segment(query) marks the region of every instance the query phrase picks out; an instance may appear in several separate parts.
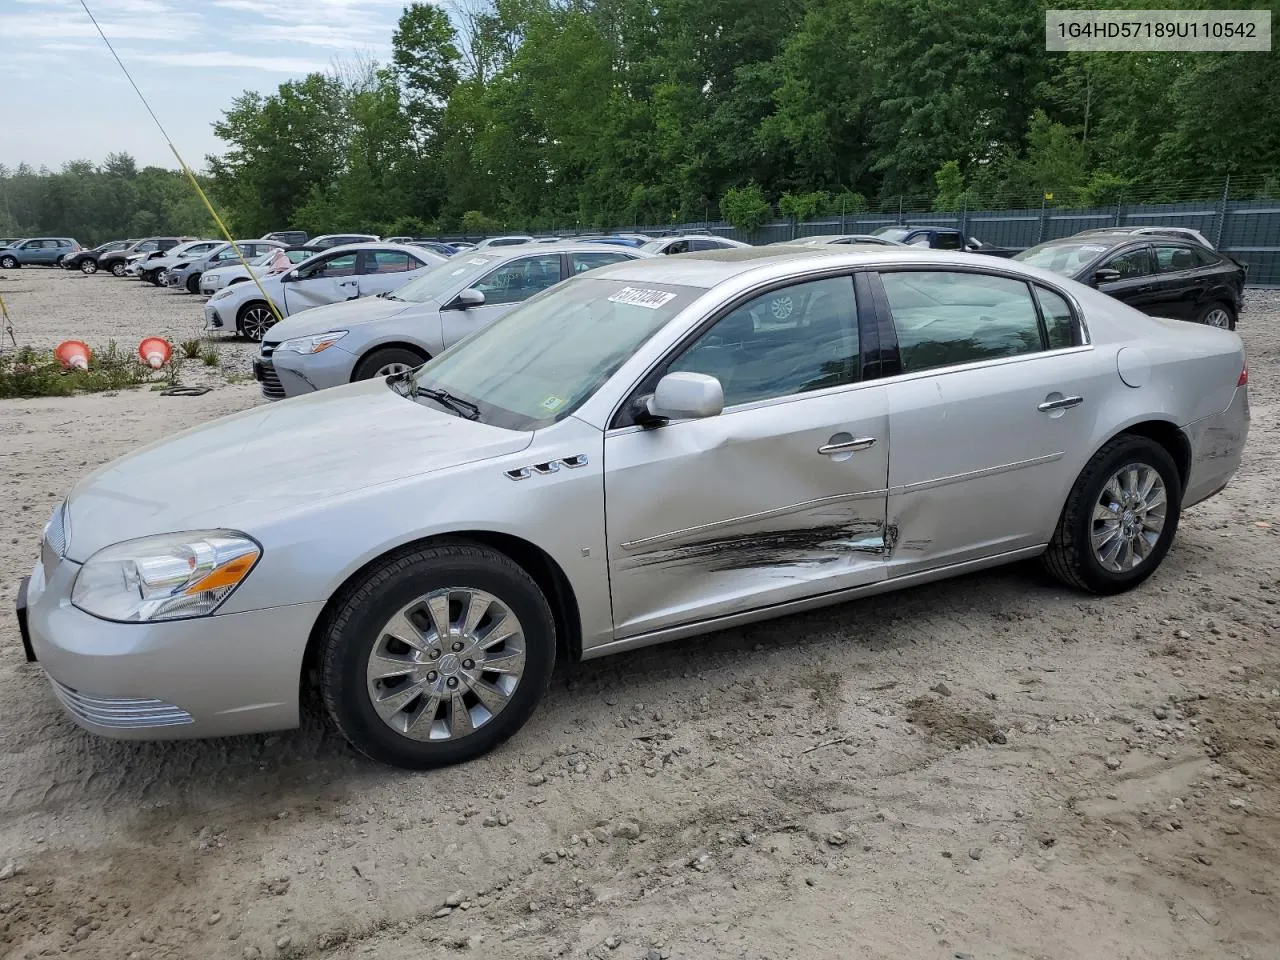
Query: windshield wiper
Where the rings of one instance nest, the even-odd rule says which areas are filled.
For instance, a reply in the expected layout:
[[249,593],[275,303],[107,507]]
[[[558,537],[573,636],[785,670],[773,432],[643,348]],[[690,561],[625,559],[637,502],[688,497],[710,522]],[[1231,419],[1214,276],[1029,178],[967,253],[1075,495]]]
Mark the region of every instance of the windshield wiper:
[[414,397],[425,397],[469,420],[478,420],[480,415],[480,408],[474,403],[454,396],[442,389],[427,387],[417,387],[414,391]]

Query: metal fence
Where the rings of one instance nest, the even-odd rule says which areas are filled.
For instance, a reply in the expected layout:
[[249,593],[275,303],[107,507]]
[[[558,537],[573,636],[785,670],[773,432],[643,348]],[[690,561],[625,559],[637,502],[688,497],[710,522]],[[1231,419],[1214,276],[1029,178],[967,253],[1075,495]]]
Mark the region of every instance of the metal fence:
[[804,236],[840,233],[867,233],[886,225],[926,224],[957,227],[966,235],[1000,246],[1021,249],[1088,229],[1116,226],[1179,226],[1197,229],[1221,251],[1247,265],[1249,286],[1280,287],[1280,200],[1229,200],[1224,198],[1218,201],[1122,205],[1091,209],[1038,208],[968,211],[956,213],[906,212],[899,214],[861,214],[810,220],[800,223],[787,220],[771,221],[752,233],[744,233],[723,222],[636,226],[636,232],[656,234],[682,230],[709,230],[715,234],[762,245]]

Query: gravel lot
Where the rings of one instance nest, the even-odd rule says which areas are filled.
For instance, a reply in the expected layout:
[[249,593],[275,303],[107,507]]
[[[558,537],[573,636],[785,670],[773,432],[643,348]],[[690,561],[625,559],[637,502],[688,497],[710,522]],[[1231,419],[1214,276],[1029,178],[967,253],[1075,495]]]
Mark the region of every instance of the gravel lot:
[[[1188,513],[1162,571],[1135,593],[1107,600],[1067,592],[1021,566],[560,670],[543,707],[513,741],[477,763],[422,775],[393,771],[359,760],[314,718],[297,733],[211,742],[129,745],[90,738],[63,718],[38,667],[24,664],[13,618],[0,610],[0,955],[141,958],[409,957],[830,958],[1273,958],[1280,942],[1280,644],[1280,521],[1276,478],[1280,295],[1252,293],[1241,326],[1249,348],[1254,423],[1246,465],[1227,492]],[[252,383],[226,381],[247,370],[250,344],[222,342],[223,369],[193,368],[183,381],[215,387],[202,397],[163,397],[148,390],[50,400],[0,401],[0,582],[6,595],[31,566],[47,513],[79,474],[143,442],[260,401]],[[182,340],[199,334],[199,300],[125,281],[27,268],[0,279],[20,340],[48,348],[67,335],[132,347],[147,333]]]

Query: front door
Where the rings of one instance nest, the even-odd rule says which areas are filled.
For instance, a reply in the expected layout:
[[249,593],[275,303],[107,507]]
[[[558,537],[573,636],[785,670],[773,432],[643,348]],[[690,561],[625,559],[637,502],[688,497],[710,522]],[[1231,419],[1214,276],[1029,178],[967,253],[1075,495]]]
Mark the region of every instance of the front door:
[[407,252],[381,249],[362,250],[359,273],[358,290],[360,296],[372,296],[393,291],[407,282],[415,272],[423,269],[423,264]]
[[353,299],[359,296],[359,281],[357,275],[358,251],[348,251],[323,257],[297,270],[296,278],[283,284],[286,313],[291,313],[317,306]]
[[1059,294],[1014,278],[960,270],[901,270],[880,274],[898,345],[902,373],[885,379],[893,444],[889,464],[887,521],[893,543],[887,575],[893,577],[1046,544],[1069,490],[1090,451],[1090,439],[1101,401],[1115,380],[1115,355],[1085,347],[1070,306]]
[[1098,290],[1146,313],[1156,313],[1154,306],[1157,300],[1154,263],[1150,246],[1144,245],[1130,248],[1103,262],[1098,269],[1114,269],[1120,274],[1120,279],[1097,284]]
[[558,251],[520,257],[503,263],[471,286],[485,295],[485,304],[464,308],[452,303],[441,311],[443,336],[446,347],[494,322],[525,300],[560,281],[563,269],[562,256]]
[[785,286],[754,297],[729,311],[649,376],[636,393],[649,393],[660,375],[671,370],[715,375],[724,388],[725,406],[721,415],[644,429],[623,420],[607,433],[605,443],[606,522],[615,632],[619,638],[875,582],[884,578],[884,528],[889,441],[886,392],[877,381],[860,382],[861,337],[852,277],[846,275]]

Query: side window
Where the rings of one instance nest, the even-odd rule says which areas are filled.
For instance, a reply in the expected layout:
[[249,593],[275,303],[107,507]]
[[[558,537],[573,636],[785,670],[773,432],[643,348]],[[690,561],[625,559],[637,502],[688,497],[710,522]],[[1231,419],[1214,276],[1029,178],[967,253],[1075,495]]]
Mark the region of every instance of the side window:
[[1190,249],[1194,257],[1196,266],[1207,266],[1217,264],[1221,262],[1220,258],[1216,254],[1209,250],[1198,245],[1193,245]]
[[1140,247],[1114,257],[1104,263],[1101,267],[1117,270],[1120,274],[1120,279],[1124,280],[1149,275],[1154,272],[1150,260],[1149,249],[1145,247]]
[[599,253],[570,253],[571,273],[576,274],[599,267],[631,259],[623,254],[603,252]]
[[936,234],[936,249],[955,250],[961,249],[965,246],[959,233],[953,233],[946,231],[941,231]]
[[560,256],[557,252],[538,256],[524,257],[500,266],[472,286],[485,294],[486,304],[491,305],[518,303],[559,282],[560,278]]
[[672,255],[690,252],[691,247],[689,240],[680,240],[672,243],[662,252],[667,255]]
[[326,258],[300,272],[299,279],[311,279],[353,276],[356,272],[358,255],[356,251]]
[[1158,245],[1153,248],[1159,274],[1177,272],[1192,269],[1199,265],[1195,253],[1190,247],[1166,245]]
[[158,241],[150,240],[139,245],[135,248],[135,252],[151,252],[157,250],[159,247]]
[[976,361],[1038,352],[1045,349],[1035,306],[1026,282],[1002,277],[958,271],[900,271],[881,274],[896,330],[903,372],[908,373]]
[[1049,349],[1061,349],[1076,345],[1075,327],[1072,312],[1066,300],[1059,295],[1042,287],[1034,287],[1044,320]]
[[696,372],[715,376],[722,384],[726,407],[852,383],[859,377],[859,343],[854,292],[850,276],[812,281],[768,292],[750,301],[720,319],[667,367],[671,371]]
[[362,266],[361,272],[365,274],[383,274],[407,272],[418,268],[418,263],[406,253],[398,251],[384,250],[365,251]]

